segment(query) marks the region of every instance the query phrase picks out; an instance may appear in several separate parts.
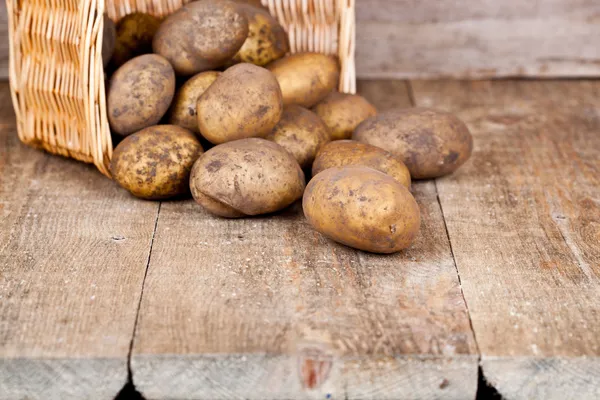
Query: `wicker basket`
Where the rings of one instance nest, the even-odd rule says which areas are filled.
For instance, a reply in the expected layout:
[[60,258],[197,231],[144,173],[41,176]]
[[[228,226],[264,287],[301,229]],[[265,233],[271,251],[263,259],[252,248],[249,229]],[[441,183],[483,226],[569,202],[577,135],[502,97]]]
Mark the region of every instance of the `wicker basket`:
[[[9,76],[13,103],[16,115],[19,139],[24,143],[57,154],[94,164],[104,175],[111,176],[108,168],[113,148],[107,117],[103,70],[101,55],[104,11],[115,21],[131,12],[140,11],[162,16],[172,13],[190,0],[7,0],[9,27],[10,57]],[[338,55],[342,66],[340,91],[355,93],[354,42],[354,0],[260,0],[288,31],[292,52],[312,51]]]

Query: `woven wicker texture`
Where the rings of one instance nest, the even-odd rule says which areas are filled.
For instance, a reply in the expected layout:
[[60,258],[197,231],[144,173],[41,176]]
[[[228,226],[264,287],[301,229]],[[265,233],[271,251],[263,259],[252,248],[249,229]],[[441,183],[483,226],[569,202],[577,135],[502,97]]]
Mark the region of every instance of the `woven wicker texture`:
[[[103,174],[111,176],[108,168],[113,148],[107,117],[104,78],[101,55],[104,11],[115,21],[130,13],[138,11],[160,16],[171,14],[190,0],[7,0],[10,50],[9,78],[19,137],[22,142],[47,151],[96,165]],[[342,67],[340,91],[355,93],[354,40],[354,0],[260,0],[288,31],[292,53],[310,51],[339,55]]]

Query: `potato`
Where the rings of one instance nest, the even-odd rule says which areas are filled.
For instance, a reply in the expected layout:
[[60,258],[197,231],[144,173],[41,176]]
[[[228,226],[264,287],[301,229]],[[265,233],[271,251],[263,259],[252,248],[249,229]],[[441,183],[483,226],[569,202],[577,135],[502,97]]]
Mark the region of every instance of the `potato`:
[[359,95],[347,94],[336,92],[331,92],[325,99],[315,106],[314,111],[325,123],[331,131],[331,136],[332,140],[348,139],[351,138],[354,129],[364,120],[377,114],[375,107],[369,103],[366,99]]
[[111,60],[110,65],[113,70],[118,68],[126,62],[135,57],[140,55],[152,53],[152,44],[153,38],[160,25],[160,19],[149,14],[141,13],[133,13],[125,16],[116,24],[116,40],[114,52]]
[[114,73],[111,79],[108,91],[107,100],[108,117],[110,126],[114,132],[125,136],[144,128],[157,124],[169,108],[175,89],[175,75],[173,69],[166,59],[158,55],[146,54],[135,58],[127,62]]
[[190,172],[194,163],[203,152],[202,147],[194,134],[183,128],[172,125],[158,125],[149,127],[127,137],[116,147],[111,161],[110,168],[113,177],[116,182],[135,196],[146,199],[163,199],[189,193],[189,180]]
[[362,142],[383,148],[402,158],[409,170],[413,179],[420,179],[435,178],[451,173],[464,164],[471,155],[473,144],[471,135],[465,124],[455,116],[449,113],[423,108],[410,108],[383,113],[365,120],[359,125],[353,134],[353,139]]
[[116,26],[114,22],[105,14],[104,15],[103,37],[101,53],[103,62],[103,66],[105,69],[108,65],[113,55],[115,49],[116,39]]
[[295,159],[280,146],[275,143],[259,138],[249,138],[218,145],[208,151],[200,157],[193,167],[190,179],[190,187],[194,199],[208,211],[217,215],[231,218],[269,213],[285,208],[301,197],[305,186],[305,177]]
[[202,0],[187,4],[171,15],[162,23],[154,38],[153,45],[154,52],[163,56],[171,62],[177,74],[182,75],[192,75],[200,72],[214,69],[223,65],[237,53],[244,43],[248,35],[248,19],[237,9],[238,5],[228,0]]
[[298,53],[275,61],[266,66],[275,76],[280,84],[285,105],[296,104],[310,108],[325,98],[338,85],[340,77],[340,71],[338,62],[334,57],[316,53]]
[[221,72],[213,71],[206,71],[198,74],[189,79],[177,92],[169,111],[169,123],[183,127],[195,133],[199,133],[196,109],[198,97],[221,75]]
[[315,176],[324,170],[334,167],[341,167],[351,165],[358,165],[368,167],[384,173],[395,179],[404,186],[410,189],[411,183],[411,179],[410,174],[406,166],[400,158],[380,148],[359,142],[348,140],[334,141],[324,146],[318,154],[312,166],[312,175]]
[[318,116],[309,110],[300,106],[295,105],[291,105],[285,108],[281,119],[270,134],[266,138],[280,145],[294,156],[302,168],[310,167],[317,153],[324,145],[330,141],[330,137],[329,130]]
[[231,65],[242,62],[250,63],[261,66],[265,65],[284,56],[289,50],[289,44],[287,35],[284,29],[278,22],[266,9],[253,6],[249,4],[242,4],[237,7],[244,15],[248,19],[249,29],[248,37],[238,52],[229,63]]
[[327,169],[317,175],[309,182],[303,197],[303,209],[308,222],[320,233],[340,243],[359,249],[377,253],[393,253],[408,247],[420,230],[420,210],[415,200],[407,188],[390,176],[370,168],[362,166],[347,166],[340,168],[336,167]]
[[283,112],[282,95],[278,84],[272,73],[261,67],[246,63],[242,63],[227,69],[199,98],[197,104],[197,116],[198,126],[202,135],[211,143],[218,144],[249,137],[263,137],[270,133],[280,119]]

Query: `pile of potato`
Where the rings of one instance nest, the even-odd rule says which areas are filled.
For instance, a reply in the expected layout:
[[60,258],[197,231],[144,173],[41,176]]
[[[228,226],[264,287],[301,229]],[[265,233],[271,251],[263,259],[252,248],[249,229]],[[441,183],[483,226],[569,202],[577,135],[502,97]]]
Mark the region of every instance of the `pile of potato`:
[[[112,73],[108,86],[107,103],[109,123],[117,142],[110,168],[115,181],[136,196],[145,199],[165,199],[192,194],[195,201],[211,213],[221,217],[236,218],[277,212],[302,198],[304,213],[309,223],[318,231],[336,241],[355,248],[378,253],[392,253],[408,247],[417,235],[420,227],[420,210],[410,191],[411,179],[434,178],[453,172],[469,158],[472,150],[472,138],[465,124],[451,114],[425,109],[405,109],[380,114],[364,97],[335,92],[341,74],[335,57],[314,53],[289,54],[287,35],[276,20],[264,9],[241,0],[200,0],[188,4],[162,21],[145,14],[130,14],[115,26],[106,21],[103,55],[106,70]],[[305,172],[313,176],[306,185]]]

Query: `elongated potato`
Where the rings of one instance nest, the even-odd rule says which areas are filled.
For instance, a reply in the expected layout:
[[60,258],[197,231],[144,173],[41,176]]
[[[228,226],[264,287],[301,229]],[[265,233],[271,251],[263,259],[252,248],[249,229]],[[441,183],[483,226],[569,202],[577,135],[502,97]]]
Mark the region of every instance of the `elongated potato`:
[[266,138],[280,145],[294,156],[302,168],[310,167],[317,153],[324,145],[330,141],[330,134],[328,129],[320,118],[314,113],[303,107],[295,105],[285,107],[282,118],[272,131]]
[[263,137],[270,133],[280,119],[283,112],[282,95],[278,84],[272,73],[261,67],[246,63],[242,63],[227,69],[199,98],[197,104],[197,119],[200,132],[211,143],[218,144],[250,137]]
[[305,177],[300,167],[291,154],[275,143],[259,138],[249,138],[218,145],[207,151],[194,165],[190,179],[190,186],[194,199],[208,211],[217,215],[231,218],[269,213],[285,208],[301,197],[305,186]]
[[310,108],[325,98],[338,85],[340,77],[340,70],[338,61],[333,57],[318,53],[299,53],[283,58],[268,64],[266,68],[270,70],[275,76],[280,85],[283,96],[283,100],[285,105],[295,104]]
[[359,95],[340,93],[335,90],[313,108],[314,112],[323,120],[330,130],[332,140],[350,139],[355,128],[364,120],[377,114],[375,107],[369,103],[366,99]]
[[195,133],[199,133],[196,108],[198,99],[206,90],[222,73],[215,71],[206,71],[197,74],[184,83],[184,85],[177,91],[169,112],[169,123],[183,127]]
[[350,165],[357,166],[365,166],[382,172],[394,178],[405,187],[410,188],[411,184],[411,179],[409,171],[400,158],[380,148],[363,143],[349,140],[338,140],[325,145],[318,154],[312,166],[312,175],[315,176],[324,170],[334,167],[341,167]]
[[420,210],[409,190],[390,176],[370,168],[361,166],[348,166],[340,168],[335,167],[327,169],[317,175],[309,182],[303,197],[303,205],[304,213],[308,221],[317,231],[338,242],[359,249],[379,253],[393,253],[408,247],[420,230]]
[[468,160],[472,152],[473,144],[472,137],[466,125],[453,114],[424,108],[411,108],[383,113],[365,120],[358,126],[353,134],[353,139],[365,143],[380,147],[402,158],[409,170],[413,179],[423,179],[439,177],[453,172]]

